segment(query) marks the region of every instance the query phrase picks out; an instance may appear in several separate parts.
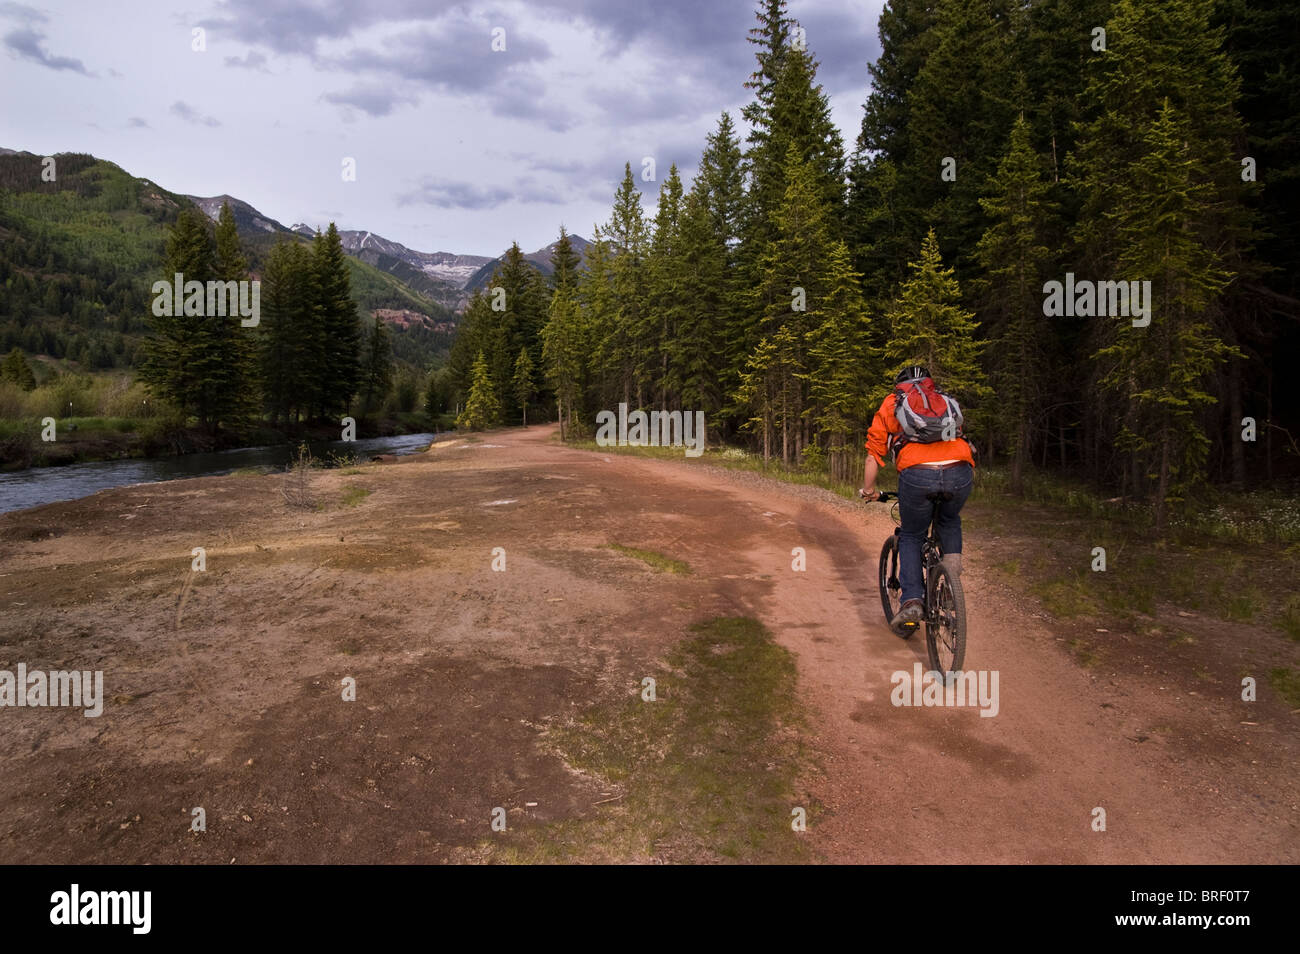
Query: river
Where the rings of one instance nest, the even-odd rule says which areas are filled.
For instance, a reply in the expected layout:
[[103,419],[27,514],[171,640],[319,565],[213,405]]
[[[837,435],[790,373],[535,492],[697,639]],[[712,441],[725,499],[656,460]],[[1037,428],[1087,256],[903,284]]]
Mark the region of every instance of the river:
[[[0,513],[80,498],[110,488],[134,484],[227,474],[238,469],[252,467],[283,468],[294,456],[297,445],[275,445],[154,458],[90,462],[54,467],[33,468],[0,474]],[[364,459],[377,454],[409,454],[420,450],[436,439],[436,434],[422,433],[351,441],[316,442],[309,444],[313,457],[324,458],[331,452],[341,455],[355,455]]]

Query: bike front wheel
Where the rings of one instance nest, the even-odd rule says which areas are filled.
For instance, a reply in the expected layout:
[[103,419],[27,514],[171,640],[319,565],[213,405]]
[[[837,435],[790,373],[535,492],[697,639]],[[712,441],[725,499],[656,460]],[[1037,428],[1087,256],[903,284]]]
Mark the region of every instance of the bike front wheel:
[[[901,585],[898,575],[899,566],[897,536],[893,534],[888,537],[883,546],[880,557],[878,578],[881,601],[886,623],[891,625],[901,608]],[[901,636],[906,639],[909,634],[906,630]]]
[[966,647],[967,621],[963,590],[959,579],[951,575],[941,563],[931,569],[928,582],[929,608],[926,626],[926,640],[931,669],[943,673],[956,672],[962,669]]

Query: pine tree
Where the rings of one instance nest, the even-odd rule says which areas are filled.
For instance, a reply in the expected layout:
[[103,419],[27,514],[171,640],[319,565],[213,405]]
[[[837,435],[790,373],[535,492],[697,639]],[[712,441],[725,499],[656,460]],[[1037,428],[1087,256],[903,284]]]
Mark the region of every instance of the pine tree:
[[517,242],[509,248],[488,289],[494,297],[498,288],[504,292],[504,309],[500,311],[487,310],[490,321],[485,341],[492,380],[497,384],[497,406],[505,407],[513,404],[509,390],[519,350],[526,347],[534,367],[541,363],[541,331],[546,321],[550,292],[544,276],[524,255]]
[[[753,290],[765,286],[770,276],[766,274],[781,227],[777,220],[788,193],[787,169],[791,155],[804,165],[813,200],[822,211],[829,237],[838,237],[843,231],[844,168],[843,145],[837,128],[831,119],[828,99],[816,79],[817,64],[808,51],[786,46],[778,52],[760,46],[760,72],[771,71],[770,80],[757,87],[760,97],[746,108],[745,115],[752,127],[745,163],[749,178],[736,266],[739,286]],[[769,331],[758,314],[750,309],[731,334],[740,344],[738,358],[749,354]],[[783,444],[785,459],[800,446],[798,441]],[[760,16],[760,22],[770,22],[775,8]],[[793,333],[788,340],[799,342],[802,336]],[[769,38],[786,35],[769,30]],[[782,440],[787,443],[792,435],[786,431]],[[783,385],[785,393],[793,389]]]
[[[693,304],[680,340],[683,350],[681,371],[684,407],[704,409],[709,421],[722,427],[723,396],[736,392],[745,363],[748,292],[741,269],[740,240],[745,227],[744,157],[729,114],[722,112],[716,130],[710,134],[682,218],[683,254],[687,267],[685,299]],[[690,209],[691,196],[695,196],[700,208]],[[708,223],[696,217],[708,214]]]
[[884,371],[878,352],[870,345],[868,312],[860,294],[860,275],[852,269],[849,250],[843,240],[836,240],[829,249],[821,282],[823,289],[815,309],[809,343],[810,370],[807,376],[812,417],[818,433],[825,441],[831,479],[852,480],[851,471],[873,410],[867,399],[872,387],[883,375]]
[[613,262],[615,251],[600,226],[594,226],[592,244],[586,249],[586,266],[580,278],[576,298],[579,316],[573,320],[588,336],[590,355],[588,362],[587,388],[574,400],[566,402],[566,407],[575,408],[580,404],[587,408],[613,407],[620,399],[627,400],[624,388],[622,342],[619,335],[618,297],[614,279]]
[[472,371],[472,382],[464,410],[457,420],[456,425],[458,429],[481,430],[491,427],[498,423],[500,418],[500,406],[485,355],[481,351],[475,360]]
[[536,394],[536,385],[534,379],[534,367],[527,348],[521,348],[515,366],[513,375],[511,380],[514,400],[521,409],[523,426],[527,428],[527,410],[528,404]]
[[1203,386],[1212,369],[1233,351],[1214,332],[1208,319],[1209,308],[1231,278],[1216,249],[1206,245],[1198,226],[1207,204],[1213,200],[1214,186],[1192,142],[1190,123],[1167,100],[1143,141],[1148,152],[1137,162],[1131,184],[1116,196],[1115,228],[1122,250],[1118,261],[1121,279],[1151,281],[1150,324],[1140,328],[1125,320],[1119,327],[1115,342],[1097,352],[1105,370],[1102,385],[1130,404],[1117,445],[1141,455],[1155,479],[1152,501],[1157,535],[1164,533],[1168,506],[1183,501],[1188,490],[1201,479],[1208,439],[1198,422],[1198,411],[1216,400]]
[[611,218],[604,230],[611,247],[611,276],[616,302],[617,312],[607,351],[607,373],[612,374],[622,394],[622,400],[631,403],[635,394],[635,406],[645,406],[644,382],[638,373],[647,363],[648,342],[642,337],[645,327],[646,281],[645,257],[648,235],[641,204],[641,196],[635,185],[629,164],[625,164],[625,174],[616,196]]
[[570,238],[564,226],[561,224],[559,237],[556,243],[551,257],[552,273],[549,279],[549,284],[552,291],[564,286],[572,288],[576,285],[582,258],[574,249]]
[[[761,405],[776,408],[773,418],[781,430],[782,460],[787,467],[800,455],[809,435],[804,426],[805,395],[803,384],[808,372],[807,353],[809,335],[815,326],[816,308],[826,290],[823,273],[831,244],[829,218],[815,169],[801,158],[796,145],[789,145],[784,176],[788,183],[783,202],[772,218],[777,234],[760,259],[761,279],[752,300],[752,312],[758,317],[757,334],[775,350],[776,377],[765,368],[761,379],[780,393],[764,395]],[[752,384],[755,380],[752,367],[747,377]]]
[[907,137],[910,120],[908,95],[936,42],[932,28],[937,17],[937,5],[931,0],[888,0],[882,10],[878,24],[881,53],[875,62],[868,66],[871,91],[864,106],[864,114],[857,146],[858,154],[877,155],[897,166],[906,163],[911,154]]
[[646,283],[646,310],[637,337],[645,344],[644,363],[638,370],[638,386],[648,391],[657,391],[658,405],[665,410],[679,405],[681,382],[681,356],[679,329],[688,319],[688,312],[693,304],[682,295],[683,273],[688,264],[681,258],[680,239],[680,222],[682,198],[682,184],[674,162],[661,188],[645,265]]
[[516,242],[506,252],[486,286],[471,296],[448,360],[449,371],[455,390],[463,397],[472,389],[472,357],[483,352],[496,390],[495,396],[498,407],[512,407],[514,403],[509,388],[520,348],[527,348],[534,368],[541,364],[541,331],[546,321],[548,304],[551,293],[545,277],[524,255]]
[[985,194],[1017,113],[1012,105],[1015,73],[1007,67],[1015,49],[1013,30],[1021,21],[1011,0],[940,0],[935,20],[933,47],[908,94],[908,158],[899,169],[900,205],[911,243],[920,238],[920,228],[931,227],[942,237],[941,249],[963,283],[974,275],[973,248],[987,226],[977,199]]
[[781,374],[779,354],[786,342],[773,338],[763,337],[748,358],[740,376],[736,399],[738,407],[748,409],[750,415],[743,425],[744,429],[761,433],[764,463],[768,465],[772,456],[772,438],[777,429],[785,424],[781,388],[788,377]]
[[317,411],[323,415],[345,414],[358,389],[361,374],[360,355],[360,324],[356,304],[351,295],[349,271],[341,240],[335,224],[331,222],[326,232],[317,236],[313,246],[314,298],[318,312],[321,365],[318,370]]
[[489,345],[487,337],[494,318],[490,305],[489,296],[492,279],[486,287],[472,292],[458,326],[456,335],[449,353],[447,364],[454,402],[460,406],[468,395],[472,381],[472,368],[475,358],[480,351],[486,351]]
[[424,408],[426,413],[436,427],[438,417],[449,410],[452,387],[449,373],[447,368],[443,366],[434,370],[430,373],[426,387]]
[[363,413],[368,413],[375,407],[376,401],[381,401],[388,393],[392,385],[393,368],[390,335],[384,322],[376,316],[371,330],[366,339],[364,349],[365,357],[361,387],[361,404]]
[[729,247],[740,240],[744,200],[744,180],[743,155],[730,115],[724,111],[720,115],[716,130],[708,135],[696,179],[708,201],[708,207],[712,217],[714,233]]
[[[259,404],[256,337],[255,326],[243,326],[237,308],[227,306],[228,316],[210,315],[208,329],[212,337],[211,402],[215,413],[228,423],[246,423],[256,412]],[[240,244],[236,223],[228,202],[223,202],[215,230],[215,270],[217,279],[227,283],[242,283],[250,280],[248,262]]]
[[687,411],[702,410],[710,424],[715,424],[723,404],[723,395],[738,388],[742,361],[735,360],[735,375],[727,375],[729,357],[727,349],[736,309],[733,275],[729,274],[728,248],[710,203],[708,188],[703,177],[697,177],[683,203],[675,261],[678,268],[677,293],[683,306],[676,327],[676,340],[673,344],[675,385],[679,390],[681,407]]
[[575,428],[574,420],[580,413],[585,373],[585,361],[590,344],[583,332],[581,312],[573,297],[573,290],[565,283],[557,288],[550,304],[549,318],[543,332],[543,358],[546,375],[556,395],[562,440],[572,438]]
[[[1258,454],[1247,454],[1247,444],[1235,437],[1246,408],[1263,406],[1272,418],[1277,378],[1300,361],[1300,270],[1294,267],[1300,260],[1300,123],[1300,71],[1292,65],[1296,37],[1300,35],[1300,5],[1283,0],[1221,0],[1216,4],[1215,21],[1224,31],[1224,50],[1231,58],[1241,79],[1238,108],[1248,136],[1240,161],[1247,155],[1256,163],[1255,181],[1241,186],[1260,230],[1252,257],[1235,265],[1240,276],[1230,289],[1224,309],[1232,324],[1224,338],[1240,347],[1249,360],[1231,360],[1220,373],[1219,389],[1226,427],[1215,428],[1226,447],[1231,478],[1236,486],[1243,486],[1248,479],[1270,479],[1273,475],[1272,435],[1284,426],[1276,423],[1267,428],[1259,449],[1264,455],[1263,466],[1248,466],[1258,462]],[[1258,275],[1248,274],[1245,266],[1252,260],[1258,264]]]
[[308,246],[293,240],[279,242],[269,253],[263,274],[262,313],[258,328],[263,401],[273,423],[294,423],[309,412],[313,375],[317,366],[314,352],[319,337],[311,286],[313,278],[312,257]]
[[[202,315],[184,315],[184,302],[173,301],[170,315],[150,314],[149,321],[153,334],[145,342],[141,376],[153,392],[188,414],[197,416],[201,425],[210,429],[215,425],[208,377],[213,371],[212,337]],[[215,278],[214,247],[203,214],[193,206],[182,208],[168,234],[163,265],[164,280],[171,284],[175,274],[182,274],[182,282],[196,281],[205,284]]]
[[998,397],[998,419],[990,423],[1006,438],[1012,458],[1011,491],[1023,494],[1023,479],[1030,448],[1031,434],[1044,391],[1051,379],[1045,377],[1048,344],[1042,310],[1042,284],[1053,254],[1045,244],[1051,215],[1050,184],[1043,178],[1042,163],[1031,147],[1029,122],[1021,115],[1013,128],[1009,148],[1001,161],[989,196],[980,202],[991,223],[976,248],[976,256],[984,271],[983,313],[988,317],[992,333],[992,382]]
[[[961,308],[961,292],[952,269],[944,267],[935,234],[931,229],[923,241],[919,258],[911,264],[911,276],[904,282],[887,318],[890,331],[884,351],[887,368],[895,371],[912,363],[926,366],[939,386],[956,397],[962,406],[968,429],[979,424],[979,403],[990,394],[979,361],[982,344],[975,339],[977,324],[972,313]],[[892,387],[887,380],[879,384],[870,399],[878,405]]]
[[25,391],[35,390],[36,385],[35,376],[21,349],[15,346],[0,364],[0,381],[10,381]]
[[[1107,279],[1117,277],[1131,251],[1121,230],[1122,211],[1117,204],[1119,195],[1133,196],[1143,209],[1155,198],[1146,166],[1154,142],[1150,138],[1167,102],[1189,139],[1190,185],[1198,187],[1201,201],[1190,227],[1211,251],[1206,272],[1234,274],[1203,312],[1216,337],[1232,347],[1249,335],[1246,280],[1253,277],[1254,266],[1250,259],[1252,215],[1244,199],[1240,159],[1244,133],[1233,105],[1241,87],[1234,66],[1222,48],[1223,30],[1212,25],[1213,0],[1178,0],[1157,4],[1118,0],[1106,25],[1107,53],[1096,57],[1087,75],[1077,147],[1066,166],[1080,206],[1073,237],[1081,252],[1073,270]],[[1164,469],[1149,457],[1165,451],[1126,436],[1141,433],[1141,407],[1126,395],[1118,410],[1112,401],[1095,403],[1087,420],[1086,444],[1097,448],[1092,457],[1097,478],[1119,477],[1124,492],[1145,493],[1148,476]],[[1088,323],[1087,351],[1098,354],[1117,344],[1122,325],[1112,320]],[[1121,472],[1102,473],[1104,444],[1121,439],[1131,450]],[[1239,374],[1222,383],[1226,405],[1240,407],[1241,381]],[[1090,368],[1095,386],[1111,372],[1095,363]],[[1241,455],[1240,440],[1227,439],[1233,455]],[[1161,492],[1159,507],[1163,518],[1165,493]]]
[[846,233],[857,269],[864,274],[864,292],[869,302],[885,303],[906,274],[906,264],[922,227],[916,211],[904,205],[898,179],[900,167],[911,168],[910,117],[909,93],[937,40],[933,28],[937,11],[932,0],[888,0],[879,17],[880,56],[868,68],[871,86],[854,152],[848,167],[849,191],[845,216]]
[[749,142],[753,148],[764,142],[769,126],[768,111],[771,105],[774,88],[788,44],[792,22],[786,11],[786,0],[760,0],[756,17],[759,25],[750,29],[747,40],[758,48],[755,53],[758,66],[744,86],[755,91],[755,99],[742,110],[742,115],[751,127]]

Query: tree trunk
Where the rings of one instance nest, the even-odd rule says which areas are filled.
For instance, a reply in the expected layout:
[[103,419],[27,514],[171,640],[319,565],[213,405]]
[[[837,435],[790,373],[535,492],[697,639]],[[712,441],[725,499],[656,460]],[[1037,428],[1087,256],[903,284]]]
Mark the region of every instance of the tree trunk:
[[1020,439],[1012,458],[1011,483],[1011,492],[1018,496],[1023,496],[1023,477],[1025,461],[1028,455],[1028,429],[1022,422]]
[[1168,477],[1171,439],[1166,429],[1162,436],[1160,469],[1154,510],[1155,516],[1155,534],[1158,539],[1162,539],[1164,535],[1166,518],[1166,497],[1168,486]]

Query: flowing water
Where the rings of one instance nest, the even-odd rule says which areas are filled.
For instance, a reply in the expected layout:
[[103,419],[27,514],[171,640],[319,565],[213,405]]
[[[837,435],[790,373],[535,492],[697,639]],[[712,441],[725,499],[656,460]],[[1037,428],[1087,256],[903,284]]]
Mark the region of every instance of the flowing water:
[[[82,463],[56,467],[35,468],[0,474],[0,513],[80,498],[106,489],[133,484],[226,474],[242,468],[265,467],[281,469],[291,461],[296,451],[296,445],[276,445],[144,459],[130,459]],[[325,458],[332,452],[339,455],[354,455],[364,460],[376,454],[408,454],[421,450],[436,438],[435,434],[425,433],[350,441],[317,442],[309,444],[313,457]]]

